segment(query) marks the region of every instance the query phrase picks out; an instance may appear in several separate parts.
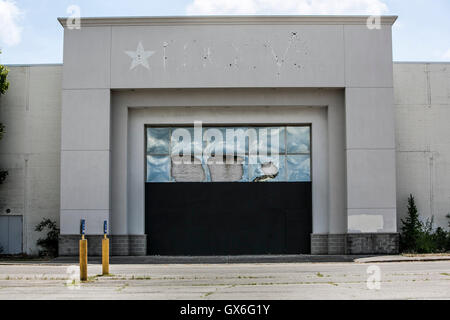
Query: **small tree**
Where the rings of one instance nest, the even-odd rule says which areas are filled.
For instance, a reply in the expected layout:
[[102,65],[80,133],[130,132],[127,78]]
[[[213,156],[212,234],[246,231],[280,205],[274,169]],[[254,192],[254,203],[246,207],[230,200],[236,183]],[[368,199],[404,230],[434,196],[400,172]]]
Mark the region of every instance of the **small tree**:
[[408,214],[405,220],[401,219],[403,225],[401,229],[400,242],[400,246],[402,251],[407,252],[413,252],[416,250],[419,239],[421,235],[422,223],[420,222],[417,207],[416,207],[414,198],[411,193],[408,199]]
[[[0,64],[0,95],[1,95],[5,94],[9,87],[9,83],[7,79],[8,74],[9,70],[4,66]],[[0,53],[1,55],[1,51],[0,49]]]
[[36,226],[35,231],[41,232],[45,229],[49,230],[48,231],[46,237],[47,238],[41,238],[37,240],[37,245],[43,248],[45,250],[40,251],[39,255],[42,256],[53,256],[51,257],[57,256],[58,250],[58,240],[60,231],[57,227],[56,221],[53,221],[49,219],[45,218]]
[[[449,231],[447,235],[446,251],[449,251],[450,253],[450,230]],[[448,224],[449,228],[450,229],[450,214],[449,214],[446,216],[449,220]]]
[[[8,72],[9,72],[7,68],[4,66],[0,64],[0,96],[4,94],[5,94],[9,87],[9,83],[7,79]],[[8,174],[8,172],[3,170],[0,170],[0,184],[2,184],[6,178]],[[1,140],[5,132],[5,127],[1,122],[0,124],[0,140]],[[1,51],[0,49],[0,53],[1,55]]]

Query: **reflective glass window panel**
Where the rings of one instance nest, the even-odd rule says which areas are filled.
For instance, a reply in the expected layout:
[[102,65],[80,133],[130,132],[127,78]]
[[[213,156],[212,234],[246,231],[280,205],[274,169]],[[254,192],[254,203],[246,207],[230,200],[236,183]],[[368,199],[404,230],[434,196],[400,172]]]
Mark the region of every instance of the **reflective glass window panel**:
[[203,149],[201,140],[203,138],[200,134],[200,141],[195,141],[194,128],[172,128],[171,137],[171,155],[195,155],[196,153],[201,154]]
[[[204,157],[219,155],[225,155],[227,151],[226,140],[226,128],[218,128],[208,127],[203,129],[203,138],[204,140],[203,147],[204,145],[203,152]],[[229,154],[233,154],[231,149]]]
[[310,166],[310,155],[287,155],[287,181],[292,182],[307,182],[311,181]]
[[170,182],[170,172],[171,162],[169,156],[159,156],[147,155],[147,182]]
[[[248,154],[249,150],[249,145],[250,141],[257,139],[257,131],[255,128],[241,127],[226,127],[225,130],[226,148],[225,153],[232,155],[243,155]],[[251,139],[248,137],[252,137]]]
[[285,154],[285,127],[259,127],[258,130],[258,154],[266,155],[275,154]]
[[170,132],[170,128],[147,128],[147,153],[152,154],[169,154]]
[[304,126],[302,127],[286,127],[287,147],[287,154],[294,153],[310,153],[310,126]]

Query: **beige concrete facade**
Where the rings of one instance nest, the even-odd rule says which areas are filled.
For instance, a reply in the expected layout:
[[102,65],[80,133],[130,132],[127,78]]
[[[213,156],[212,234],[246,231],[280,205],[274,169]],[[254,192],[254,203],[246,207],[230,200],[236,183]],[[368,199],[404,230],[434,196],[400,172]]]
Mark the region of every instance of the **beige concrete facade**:
[[[423,217],[434,215],[438,225],[447,226],[445,216],[450,210],[450,146],[449,135],[450,85],[448,64],[395,64],[392,78],[392,56],[390,46],[390,26],[384,25],[380,33],[374,34],[356,22],[340,20],[333,23],[306,20],[287,26],[275,24],[271,37],[275,42],[281,36],[299,32],[305,35],[304,43],[298,42],[298,50],[315,56],[304,60],[303,78],[296,76],[292,68],[275,62],[269,50],[257,57],[256,71],[248,71],[245,52],[241,53],[237,66],[224,64],[221,79],[211,76],[218,72],[217,61],[224,61],[233,56],[232,49],[269,43],[262,38],[253,42],[243,36],[230,40],[229,52],[218,50],[223,43],[218,40],[208,44],[220,54],[214,62],[195,60],[202,52],[192,47],[186,56],[177,53],[172,59],[161,34],[169,32],[174,48],[180,40],[174,26],[142,26],[116,25],[105,27],[91,19],[91,25],[80,32],[66,30],[64,73],[61,66],[10,66],[11,89],[0,101],[1,120],[7,127],[7,134],[0,143],[0,167],[8,169],[10,174],[5,184],[0,186],[0,214],[22,215],[24,219],[24,252],[37,253],[35,242],[39,235],[33,231],[35,225],[45,216],[60,222],[62,234],[75,234],[80,217],[89,216],[88,234],[100,234],[102,220],[110,220],[113,235],[143,234],[143,201],[139,187],[143,180],[140,144],[140,131],[145,123],[185,123],[199,116],[212,123],[231,123],[238,113],[244,122],[287,122],[288,118],[301,122],[305,119],[323,129],[315,135],[328,147],[312,158],[324,169],[313,174],[316,188],[314,193],[313,232],[319,234],[339,234],[374,231],[359,218],[367,217],[376,224],[374,217],[383,216],[382,232],[398,232],[400,218],[405,214],[407,194],[414,193]],[[122,51],[126,49],[134,50],[140,38],[149,37],[166,49],[157,52],[156,63],[150,77],[144,68],[138,68],[133,77],[127,79],[130,60]],[[203,32],[200,25],[188,24],[189,33],[199,42],[208,42],[210,32]],[[79,51],[80,42],[90,46],[86,68],[76,70],[74,61],[88,53]],[[373,46],[372,70],[362,71],[366,46]],[[227,27],[215,25],[211,29],[224,35],[236,33],[232,24]],[[328,50],[313,41],[317,29],[327,40]],[[266,116],[260,112],[246,114],[245,107],[260,108],[271,105]],[[215,87],[235,85],[236,79],[242,88],[233,90],[233,94]],[[278,43],[275,52],[290,44],[288,36],[284,44]],[[148,88],[140,91],[118,90],[114,88]],[[258,26],[246,23],[245,28],[253,32]],[[168,74],[179,75],[172,83],[166,78]],[[103,72],[89,73],[92,68],[101,68]],[[319,61],[328,61],[329,65],[318,67]],[[134,157],[127,157],[127,150],[134,150]],[[129,139],[134,135],[139,139],[130,144]],[[207,106],[219,108],[212,113]],[[251,84],[254,89],[244,89]],[[332,51],[333,57],[325,55]],[[166,55],[170,62],[164,63]],[[110,65],[119,66],[110,70]],[[279,89],[264,89],[268,86]],[[318,56],[322,49],[324,56]]]

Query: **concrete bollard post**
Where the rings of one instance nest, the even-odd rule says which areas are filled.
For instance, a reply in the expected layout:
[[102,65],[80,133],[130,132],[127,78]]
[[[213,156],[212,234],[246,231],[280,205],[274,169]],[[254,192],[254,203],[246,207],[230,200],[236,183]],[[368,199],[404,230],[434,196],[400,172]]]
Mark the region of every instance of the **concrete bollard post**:
[[79,242],[79,253],[80,273],[80,281],[87,281],[88,276],[87,263],[87,256],[88,252],[87,241],[85,238],[85,219],[81,220],[81,234],[82,238]]
[[109,273],[109,240],[107,237],[107,232],[108,230],[107,225],[107,221],[104,221],[104,237],[102,240],[102,275],[108,275]]
[[102,239],[102,274],[104,275],[108,275],[109,273],[109,239],[108,239],[105,234],[104,239]]

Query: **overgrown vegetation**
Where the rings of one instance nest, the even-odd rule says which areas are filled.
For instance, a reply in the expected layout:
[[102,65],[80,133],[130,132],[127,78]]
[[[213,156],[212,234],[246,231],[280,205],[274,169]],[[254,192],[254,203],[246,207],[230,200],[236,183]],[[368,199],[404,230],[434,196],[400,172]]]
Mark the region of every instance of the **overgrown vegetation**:
[[47,230],[46,238],[41,238],[37,240],[37,245],[43,248],[43,250],[39,251],[39,256],[46,256],[53,257],[57,256],[58,252],[58,240],[60,232],[59,228],[57,226],[56,221],[51,221],[53,220],[45,218],[36,226],[35,231],[40,232]]
[[[442,227],[434,228],[434,218],[432,217],[428,219],[424,222],[420,219],[420,215],[416,206],[414,197],[411,194],[408,199],[408,213],[406,218],[401,220],[402,224],[400,239],[400,250],[405,253],[441,253],[450,251],[450,230],[446,231]],[[449,230],[450,228],[450,214],[446,216],[449,220]]]
[[[8,73],[8,69],[4,66],[0,64],[0,96],[4,94],[5,94],[9,87],[9,83],[7,79]],[[0,184],[2,184],[5,180],[8,174],[8,172],[4,170],[0,170]],[[1,140],[5,132],[5,127],[2,122],[1,124],[0,122],[0,140]],[[0,49],[0,53],[1,55],[1,51]]]

